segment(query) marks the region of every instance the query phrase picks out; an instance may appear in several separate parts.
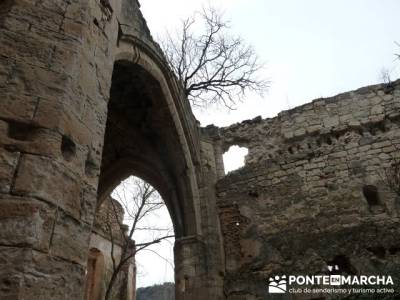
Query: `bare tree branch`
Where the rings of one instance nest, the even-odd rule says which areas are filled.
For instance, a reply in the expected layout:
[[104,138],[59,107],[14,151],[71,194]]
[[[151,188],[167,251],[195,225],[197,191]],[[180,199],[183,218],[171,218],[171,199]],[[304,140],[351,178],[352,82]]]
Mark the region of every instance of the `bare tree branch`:
[[[161,228],[139,225],[145,217],[161,208],[165,205],[160,199],[154,188],[149,184],[135,177],[130,183],[133,186],[128,186],[126,182],[121,182],[121,189],[117,189],[114,194],[131,222],[128,230],[126,225],[122,222],[121,209],[112,198],[107,206],[106,231],[110,238],[111,246],[111,255],[113,266],[113,271],[107,286],[105,297],[106,300],[110,299],[113,287],[117,281],[118,275],[124,267],[138,252],[146,249],[150,246],[171,238],[175,236],[170,234],[172,228]],[[151,232],[163,233],[158,237],[152,237],[154,239],[134,245],[133,236],[137,230],[147,230]],[[115,250],[117,244],[121,248],[119,258],[116,257]]]
[[137,250],[136,248],[136,253],[141,250],[151,245],[158,243],[160,243],[162,240],[174,237],[174,235],[168,235],[160,238],[156,239],[155,240],[144,243],[136,244]]
[[[111,244],[111,254],[110,252],[113,268],[114,271],[116,268],[116,262],[114,250],[114,246],[115,244],[113,235],[113,231],[111,223],[109,219],[106,225],[107,227],[110,238]],[[107,217],[108,219],[108,216]]]
[[166,262],[167,262],[172,269],[174,268],[174,266],[169,260],[162,256],[158,253],[155,251],[151,249],[144,249],[142,250],[148,251],[153,253]]
[[[195,13],[192,17],[182,21],[180,32],[173,36],[168,33],[165,40],[161,44],[170,65],[183,87],[185,94],[194,106],[204,107],[210,104],[221,104],[230,109],[234,109],[236,103],[242,100],[248,90],[262,95],[268,87],[268,81],[259,78],[259,74],[263,67],[253,48],[249,46],[239,37],[234,36],[229,33],[229,23],[223,19],[222,13],[213,8],[205,8],[200,12]],[[194,27],[199,24],[204,32],[198,33]]]

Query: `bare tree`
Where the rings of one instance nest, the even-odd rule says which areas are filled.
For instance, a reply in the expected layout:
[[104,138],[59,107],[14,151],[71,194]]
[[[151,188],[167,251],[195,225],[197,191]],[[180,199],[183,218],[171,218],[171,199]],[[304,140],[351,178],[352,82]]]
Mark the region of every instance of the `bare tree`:
[[233,109],[236,103],[242,99],[246,91],[253,91],[261,95],[268,88],[268,82],[260,78],[260,72],[263,67],[253,48],[245,43],[243,39],[237,36],[233,36],[229,31],[229,22],[225,20],[220,12],[213,8],[205,8],[200,12],[196,12],[193,16],[182,21],[180,31],[173,37],[168,32],[166,39],[161,44],[169,63],[182,85],[186,95],[193,105],[204,107],[210,104],[219,103],[225,105],[228,109]]
[[[114,201],[111,200],[107,208],[105,230],[108,235],[111,242],[111,249],[112,271],[110,279],[107,285],[105,296],[105,300],[109,300],[112,294],[112,290],[120,273],[131,261],[139,251],[145,250],[152,245],[173,237],[172,228],[164,228],[141,226],[143,220],[150,214],[160,209],[165,205],[156,190],[149,184],[138,178],[135,178],[129,182],[130,186],[128,191],[127,183],[122,181],[121,188],[115,191],[118,202],[124,207],[125,219],[130,225],[125,225],[121,219],[121,212]],[[133,241],[133,234],[139,230],[153,231],[152,238],[146,241],[136,244]],[[121,249],[119,255],[116,255],[116,245],[119,245]]]
[[388,68],[383,67],[382,69],[381,67],[380,74],[380,81],[381,79],[383,83],[387,85],[390,85],[392,81],[391,80],[390,72]]

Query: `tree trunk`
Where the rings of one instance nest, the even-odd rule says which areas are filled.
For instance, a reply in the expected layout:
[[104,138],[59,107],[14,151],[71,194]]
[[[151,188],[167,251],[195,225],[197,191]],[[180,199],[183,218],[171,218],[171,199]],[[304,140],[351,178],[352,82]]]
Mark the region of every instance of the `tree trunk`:
[[118,275],[118,271],[115,270],[112,275],[106,291],[105,298],[103,299],[107,300],[110,300],[112,289],[114,285]]

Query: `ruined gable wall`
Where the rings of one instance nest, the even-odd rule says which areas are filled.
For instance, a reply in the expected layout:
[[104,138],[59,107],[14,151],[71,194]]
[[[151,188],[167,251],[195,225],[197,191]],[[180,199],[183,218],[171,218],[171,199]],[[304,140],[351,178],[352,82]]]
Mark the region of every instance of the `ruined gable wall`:
[[[267,297],[267,280],[269,275],[282,274],[314,274],[326,269],[326,264],[344,257],[347,262],[343,268],[363,274],[391,274],[400,272],[399,212],[399,200],[382,182],[382,172],[392,161],[392,157],[400,157],[400,80],[390,86],[380,85],[367,87],[326,99],[319,99],[291,110],[282,112],[275,118],[263,120],[259,118],[219,129],[212,127],[205,128],[204,133],[214,140],[214,146],[225,152],[232,144],[249,148],[244,167],[221,178],[217,184],[218,205],[223,236],[226,261],[225,289],[228,299],[243,299],[233,297]],[[379,204],[369,205],[362,189],[367,185],[374,185],[378,190]]]
[[[100,206],[97,210],[93,226],[91,230],[103,236],[106,240],[111,240],[110,229],[112,230],[112,236],[115,240],[114,242],[122,245],[124,244],[123,235],[121,234],[129,234],[129,230],[128,225],[124,224],[124,209],[121,204],[110,196],[108,196],[104,202]],[[120,225],[124,225],[126,227],[121,229]],[[112,205],[111,200],[113,203]]]
[[[128,225],[124,228],[127,232],[123,232],[120,227],[124,219],[124,210],[121,204],[110,196],[105,200],[97,210],[90,239],[89,249],[101,254],[102,263],[95,267],[98,277],[98,283],[97,292],[100,298],[104,297],[108,285],[113,272],[113,258],[119,261],[122,249],[126,243],[122,234],[128,234]],[[122,269],[118,276],[113,288],[113,299],[130,300],[134,299],[134,293],[136,277],[135,257],[132,257],[126,265]],[[86,280],[85,291],[89,289],[88,283],[91,284],[94,280],[88,277],[94,274],[86,273]],[[134,241],[132,239],[130,243],[132,251],[134,248]],[[112,231],[112,236],[110,233],[110,228]],[[88,264],[91,263],[89,259]],[[92,291],[92,298],[94,294]]]

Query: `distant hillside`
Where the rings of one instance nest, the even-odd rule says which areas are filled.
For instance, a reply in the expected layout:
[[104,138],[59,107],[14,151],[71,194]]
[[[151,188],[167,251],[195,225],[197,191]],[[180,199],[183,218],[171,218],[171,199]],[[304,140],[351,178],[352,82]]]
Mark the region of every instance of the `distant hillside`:
[[174,283],[167,282],[161,285],[155,285],[147,287],[137,289],[137,291],[136,300],[175,300],[175,290]]

